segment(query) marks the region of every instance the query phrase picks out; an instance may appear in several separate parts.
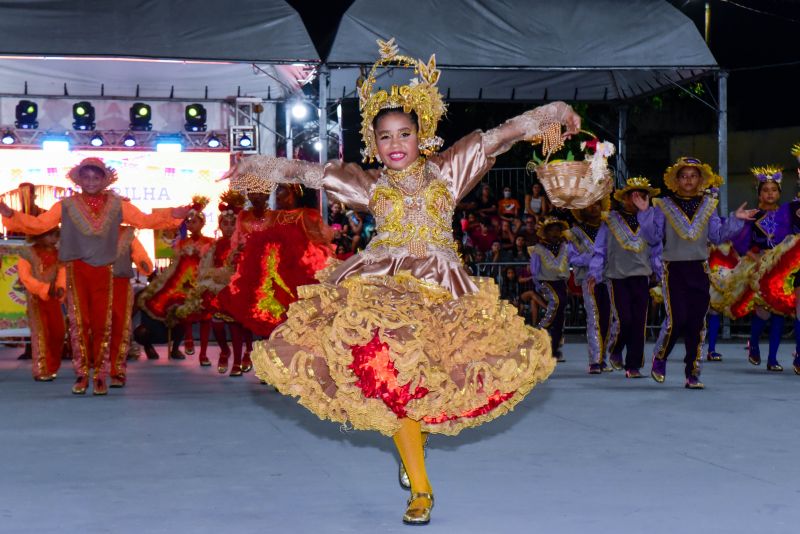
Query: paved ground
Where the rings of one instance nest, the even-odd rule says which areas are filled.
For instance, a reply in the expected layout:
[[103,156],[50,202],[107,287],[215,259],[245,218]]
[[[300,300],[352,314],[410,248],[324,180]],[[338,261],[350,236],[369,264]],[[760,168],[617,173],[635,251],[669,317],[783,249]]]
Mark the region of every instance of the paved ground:
[[[92,533],[409,532],[400,522],[406,496],[396,483],[396,463],[390,441],[376,434],[340,431],[338,425],[320,421],[293,401],[258,383],[252,375],[237,379],[218,375],[213,368],[199,368],[193,358],[181,363],[142,360],[130,363],[129,386],[105,397],[71,396],[72,372],[66,367],[54,383],[33,383],[28,362],[16,361],[18,349],[0,349],[0,531],[11,533],[87,532]],[[705,391],[684,391],[679,361],[669,364],[667,383],[659,385],[649,379],[627,380],[620,372],[595,377],[585,374],[584,346],[567,344],[567,362],[560,365],[552,379],[534,391],[511,415],[454,438],[433,436],[428,456],[437,502],[428,532],[465,533],[543,532],[550,533],[797,533],[800,520],[800,417],[800,377],[790,372],[788,352],[782,359],[789,372],[774,375],[746,363],[741,346],[722,346],[726,361],[704,366]]]

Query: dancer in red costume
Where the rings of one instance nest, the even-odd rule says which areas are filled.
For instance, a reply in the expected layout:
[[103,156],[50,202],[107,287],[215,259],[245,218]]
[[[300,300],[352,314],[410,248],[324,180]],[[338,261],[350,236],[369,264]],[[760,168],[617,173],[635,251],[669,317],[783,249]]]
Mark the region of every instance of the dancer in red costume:
[[123,223],[142,228],[171,228],[177,226],[189,211],[188,207],[167,209],[147,216],[129,202],[107,189],[117,178],[116,172],[98,158],[86,158],[68,172],[68,177],[82,189],[80,193],[59,201],[49,210],[35,217],[14,211],[1,201],[0,212],[6,229],[33,234],[44,233],[61,224],[59,259],[66,264],[67,280],[67,303],[71,332],[73,363],[77,378],[72,390],[74,394],[84,394],[88,388],[90,369],[94,369],[93,394],[107,395],[107,368],[111,320],[112,268],[116,255],[119,227]]
[[197,313],[179,318],[176,310],[184,303],[195,288],[200,260],[215,241],[211,238],[203,235],[201,231],[206,221],[202,211],[209,202],[208,197],[193,197],[193,204],[185,222],[189,235],[179,240],[175,246],[175,257],[168,269],[159,274],[138,297],[139,306],[154,319],[163,321],[173,328],[169,357],[173,359],[185,359],[179,348],[185,329],[192,329],[192,322],[200,322],[201,347],[198,360],[201,366],[212,365],[206,354],[210,331],[210,314],[200,309]]
[[[285,319],[285,313],[290,303],[297,300],[297,286],[316,283],[315,273],[324,267],[333,255],[332,234],[316,210],[297,207],[300,193],[299,187],[288,185],[276,189],[276,210],[268,210],[266,204],[273,185],[251,180],[246,176],[236,176],[231,179],[231,187],[246,193],[253,207],[240,213],[232,240],[233,258],[236,270],[227,289],[221,292],[219,298],[222,309],[244,328],[245,335],[249,332],[266,337]],[[247,373],[252,367],[248,349],[242,362],[242,371]],[[237,368],[235,363],[231,375]]]
[[44,234],[30,238],[32,246],[19,248],[18,274],[20,281],[26,290],[28,323],[31,333],[32,357],[33,380],[45,382],[54,380],[60,367],[66,330],[61,304],[66,292],[66,274],[64,266],[58,259],[57,243],[59,238],[59,230],[52,230]]
[[233,318],[223,312],[219,303],[218,294],[228,286],[234,271],[230,261],[231,238],[235,230],[237,217],[245,202],[244,196],[236,191],[230,190],[221,195],[219,207],[219,228],[221,235],[209,249],[200,261],[197,283],[195,288],[183,304],[176,311],[177,317],[185,317],[197,314],[201,310],[211,314],[211,327],[220,349],[218,364],[218,371],[221,375],[227,372],[231,350],[227,343],[226,324],[230,327],[234,360],[232,371],[233,376],[241,376],[243,339],[241,326],[236,324]]
[[110,348],[110,387],[115,388],[125,387],[127,380],[127,358],[131,335],[131,322],[133,309],[133,288],[130,281],[134,276],[133,264],[145,277],[153,271],[153,263],[144,248],[135,235],[134,228],[129,226],[120,227],[117,255],[113,269],[113,281],[112,310]]

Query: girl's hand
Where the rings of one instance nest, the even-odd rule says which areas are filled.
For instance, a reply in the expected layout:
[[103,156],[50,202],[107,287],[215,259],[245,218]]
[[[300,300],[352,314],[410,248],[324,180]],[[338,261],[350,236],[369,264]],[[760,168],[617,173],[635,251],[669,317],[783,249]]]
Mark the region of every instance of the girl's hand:
[[640,191],[635,191],[631,193],[631,198],[634,205],[641,211],[646,211],[649,207],[649,195]]
[[756,209],[745,209],[746,203],[741,204],[738,209],[734,212],[734,216],[738,219],[743,220],[750,221],[754,220],[756,215],[759,211]]

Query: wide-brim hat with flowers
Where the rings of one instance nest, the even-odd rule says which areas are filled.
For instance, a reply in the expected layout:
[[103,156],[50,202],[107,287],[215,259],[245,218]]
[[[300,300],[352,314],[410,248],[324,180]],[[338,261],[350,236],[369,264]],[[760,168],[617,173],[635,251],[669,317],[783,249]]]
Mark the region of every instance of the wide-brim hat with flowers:
[[68,171],[67,175],[70,180],[77,184],[78,182],[81,170],[86,167],[94,167],[102,171],[106,179],[107,183],[106,185],[109,185],[117,181],[118,177],[116,170],[106,164],[102,159],[94,157],[90,157],[84,159],[79,163]]
[[625,195],[630,192],[635,191],[642,191],[647,193],[650,197],[654,197],[660,194],[661,190],[658,188],[653,188],[647,178],[639,176],[630,178],[626,182],[625,188],[617,189],[614,193],[614,199],[621,203]]
[[690,157],[679,157],[672,166],[668,167],[663,176],[664,183],[668,189],[674,192],[678,192],[678,187],[677,176],[681,169],[688,167],[696,168],[700,172],[702,180],[698,187],[697,191],[703,191],[713,187],[717,187],[723,183],[722,177],[716,174],[708,164],[702,162],[698,159]]
[[537,236],[541,239],[545,239],[545,231],[549,226],[557,225],[561,227],[562,231],[565,231],[569,229],[569,224],[565,221],[553,216],[545,216],[537,226]]

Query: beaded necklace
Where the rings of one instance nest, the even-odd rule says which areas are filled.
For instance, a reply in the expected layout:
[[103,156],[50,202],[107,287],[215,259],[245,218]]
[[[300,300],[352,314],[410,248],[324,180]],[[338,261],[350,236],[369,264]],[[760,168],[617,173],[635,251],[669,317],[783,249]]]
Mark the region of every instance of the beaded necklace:
[[[397,170],[385,168],[384,170],[391,184],[402,192],[404,195],[413,197],[418,195],[425,183],[425,157],[420,157],[406,168],[401,170]],[[413,191],[410,191],[400,182],[410,177],[415,177],[415,183],[413,187]]]

